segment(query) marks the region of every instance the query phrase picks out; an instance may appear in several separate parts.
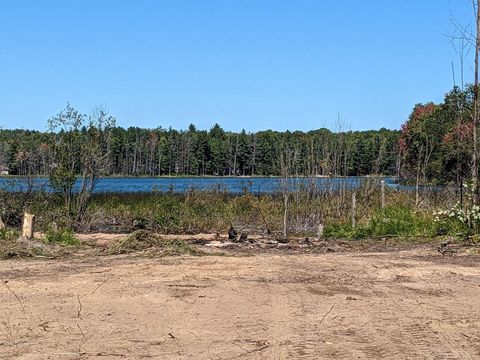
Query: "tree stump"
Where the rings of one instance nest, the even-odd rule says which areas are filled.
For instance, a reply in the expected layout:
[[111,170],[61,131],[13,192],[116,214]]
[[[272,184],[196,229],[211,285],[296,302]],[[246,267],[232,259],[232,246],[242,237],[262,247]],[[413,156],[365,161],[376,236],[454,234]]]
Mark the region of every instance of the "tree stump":
[[231,241],[236,242],[237,238],[237,231],[233,228],[235,227],[231,226],[228,232],[228,239]]
[[33,238],[35,222],[35,215],[27,213],[24,214],[22,236],[27,239],[31,239]]

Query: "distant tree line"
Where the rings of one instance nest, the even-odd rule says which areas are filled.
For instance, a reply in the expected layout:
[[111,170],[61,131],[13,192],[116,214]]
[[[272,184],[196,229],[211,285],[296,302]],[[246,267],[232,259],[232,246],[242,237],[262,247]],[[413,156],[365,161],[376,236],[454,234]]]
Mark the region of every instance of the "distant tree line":
[[[375,174],[394,175],[398,173],[398,162],[400,132],[390,130],[333,132],[324,128],[307,132],[281,132],[269,130],[254,133],[226,131],[216,123],[209,131],[199,130],[192,124],[185,130],[165,129],[160,127],[155,129],[112,127],[101,131],[108,131],[110,136],[98,136],[103,154],[108,157],[107,166],[102,167],[103,175],[133,176],[198,175],[230,176],[235,175],[265,176],[285,174],[303,176],[319,175],[326,176],[351,176]],[[8,169],[13,175],[51,175],[53,169],[58,168],[58,140],[66,138],[64,129],[44,132],[27,130],[4,130],[0,130],[0,168]],[[68,156],[80,158],[85,151],[81,149],[82,141],[91,131],[87,125],[74,129],[76,142],[69,145]],[[75,174],[82,174],[82,161],[72,161]],[[61,116],[76,111],[69,106]]]
[[[459,183],[471,177],[474,148],[473,136],[474,86],[468,86],[463,90],[455,86],[440,104],[428,103],[415,105],[409,117],[399,130],[344,131],[336,132],[323,128],[306,132],[296,131],[281,132],[269,130],[254,133],[225,131],[218,123],[209,130],[199,130],[192,124],[185,130],[159,128],[151,129],[132,127],[126,129],[114,126],[101,129],[95,145],[102,156],[102,175],[121,176],[186,176],[190,175],[231,176],[279,176],[287,174],[295,176],[355,176],[379,174],[394,175],[421,183]],[[78,175],[83,172],[81,157],[85,154],[84,141],[91,141],[92,125],[85,121],[81,126],[42,132],[27,130],[0,130],[0,170],[7,170],[14,175],[41,175],[50,176],[58,167],[59,139],[66,139],[66,133],[71,131],[77,141],[69,145],[68,156],[72,158],[72,172]],[[56,117],[78,114],[70,105]],[[108,132],[108,136],[103,136],[101,132]]]

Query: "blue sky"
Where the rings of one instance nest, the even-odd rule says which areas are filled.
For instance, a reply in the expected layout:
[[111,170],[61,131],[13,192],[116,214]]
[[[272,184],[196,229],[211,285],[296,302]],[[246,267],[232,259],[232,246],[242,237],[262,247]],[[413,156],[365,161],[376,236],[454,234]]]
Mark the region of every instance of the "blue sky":
[[[340,117],[343,128],[353,129],[399,128],[416,102],[441,101],[444,93],[452,87],[451,60],[459,73],[458,58],[444,33],[452,30],[449,20],[452,15],[467,25],[472,19],[471,0],[343,0],[129,0],[0,0],[0,124],[5,128],[45,129],[47,119],[61,110],[68,101],[82,112],[88,112],[96,105],[106,105],[120,126],[163,127],[185,128],[192,122],[202,129],[209,129],[216,121],[228,130],[308,130],[323,127],[337,128],[336,119]],[[469,59],[465,66],[466,80],[471,78],[473,62]]]

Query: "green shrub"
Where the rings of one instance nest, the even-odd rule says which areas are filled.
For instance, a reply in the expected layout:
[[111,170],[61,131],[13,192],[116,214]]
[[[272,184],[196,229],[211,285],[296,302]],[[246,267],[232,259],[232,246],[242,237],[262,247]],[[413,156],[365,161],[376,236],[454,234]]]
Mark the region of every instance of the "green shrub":
[[370,218],[366,222],[357,224],[354,229],[350,223],[331,224],[325,227],[324,236],[332,238],[359,238],[383,236],[433,236],[440,235],[438,225],[429,216],[406,207],[396,206],[398,207],[388,207],[384,209],[375,210]]
[[178,232],[181,225],[182,212],[183,204],[179,200],[178,196],[167,195],[162,198],[158,198],[158,203],[156,207],[156,214],[154,217],[154,221],[155,227],[157,227],[162,231],[168,232],[170,228],[170,232]]
[[434,220],[437,225],[439,231],[443,234],[467,236],[478,236],[480,229],[480,207],[475,200],[477,192],[477,184],[474,182],[467,182],[463,184],[464,188],[464,199],[463,203],[459,201],[452,205],[442,210],[437,210],[433,212]]
[[406,236],[410,235],[421,236],[425,236],[434,235],[434,231],[435,225],[432,218],[430,219],[420,213],[415,212],[413,209],[405,207],[388,207],[384,209],[375,211],[372,218],[369,223],[367,231],[372,235],[380,236],[383,235],[391,235]]
[[457,218],[446,218],[439,221],[435,221],[436,225],[436,235],[452,235],[457,236],[461,235],[466,236],[473,234],[472,228],[467,224],[458,220]]
[[45,236],[45,240],[49,243],[58,243],[60,244],[73,246],[79,244],[79,242],[72,231],[68,229],[63,229],[55,230],[51,228],[46,231]]
[[351,224],[345,223],[341,223],[337,224],[330,224],[325,226],[324,230],[323,235],[325,238],[348,239],[357,238],[356,229],[352,228]]
[[0,241],[11,241],[16,240],[19,236],[19,232],[13,229],[3,228],[5,229],[0,229]]

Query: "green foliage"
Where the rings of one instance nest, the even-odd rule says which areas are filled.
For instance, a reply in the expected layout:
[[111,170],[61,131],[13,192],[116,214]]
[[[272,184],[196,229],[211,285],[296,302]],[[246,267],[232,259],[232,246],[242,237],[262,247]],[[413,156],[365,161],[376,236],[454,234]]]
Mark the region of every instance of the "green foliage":
[[332,238],[352,238],[350,239],[385,236],[423,236],[427,237],[437,235],[437,227],[431,218],[410,208],[398,206],[375,210],[370,218],[353,228],[350,223],[344,223],[328,225],[325,227],[324,236]]
[[[158,233],[180,234],[217,233],[225,234],[232,223],[239,231],[251,234],[281,233],[283,228],[283,198],[280,193],[255,195],[247,191],[240,195],[235,195],[220,191],[199,191],[191,190],[185,193],[156,192],[150,193],[94,194],[81,223],[77,223],[77,228],[81,227],[82,231],[105,232],[129,232],[139,228]],[[430,215],[434,209],[450,207],[454,201],[449,193],[441,194],[435,193],[431,196],[421,195],[422,209],[415,210],[415,193],[409,192],[387,190],[387,208],[380,211],[379,180],[373,180],[356,189],[357,199],[357,228],[351,229],[350,224],[352,190],[347,188],[340,189],[327,187],[320,189],[306,185],[292,190],[289,196],[287,220],[289,235],[315,236],[321,223],[325,226],[325,235],[331,237],[356,238],[361,237],[391,235],[406,236],[424,236],[456,233],[460,225],[453,222],[442,224],[433,222]],[[52,233],[48,225],[55,221],[61,229],[73,229],[65,213],[62,200],[55,196],[39,197],[37,203],[36,193],[25,195],[21,193],[5,193],[4,204],[13,204],[18,201],[18,223],[12,225],[10,217],[7,225],[20,227],[23,200],[28,201],[30,211],[37,216],[37,230]],[[62,240],[62,234],[50,234],[53,241],[70,242]]]
[[[41,189],[34,189],[33,184],[30,183],[30,179],[20,180],[12,180],[7,183],[4,189],[0,189],[0,216],[6,225],[13,227],[20,227],[21,225],[24,212],[27,211],[34,213],[40,213],[53,208],[52,203],[52,195]],[[24,191],[17,191],[21,187]]]
[[453,205],[449,209],[437,211],[433,213],[435,221],[445,234],[477,235],[479,234],[480,228],[480,205],[474,205],[474,200],[477,189],[476,184],[467,182],[464,186],[465,193],[464,204],[458,202]]
[[402,164],[401,172],[404,177],[411,180],[418,179],[423,182],[446,183],[456,181],[458,186],[458,180],[470,176],[471,157],[473,145],[473,130],[471,118],[473,103],[473,86],[468,86],[464,91],[456,87],[446,94],[442,103],[438,104],[428,103],[415,105],[409,118],[402,126],[399,145]]
[[12,241],[18,238],[19,237],[19,233],[18,231],[14,229],[4,228],[5,229],[0,229],[0,241]]
[[[67,213],[73,220],[78,221],[82,218],[99,177],[107,173],[110,162],[108,145],[110,141],[111,128],[115,125],[115,118],[109,116],[105,110],[97,108],[88,116],[74,109],[71,105],[67,104],[66,108],[48,121],[49,129],[51,133],[50,143],[46,145],[50,152],[50,157],[52,162],[49,177],[50,186],[62,195]],[[79,174],[80,185],[78,189],[74,191],[74,186]]]
[[77,239],[72,231],[68,229],[61,229],[55,230],[51,228],[46,231],[45,236],[45,240],[49,243],[54,243],[72,246],[78,245],[79,243],[78,239]]
[[452,218],[448,218],[441,221],[435,222],[436,232],[437,235],[465,236],[471,235],[473,232],[469,226],[462,222],[457,219]]
[[153,220],[154,222],[153,227],[163,231],[167,229],[173,229],[173,232],[177,232],[180,225],[182,215],[186,210],[184,204],[178,201],[178,197],[169,194],[163,197],[157,197],[155,207],[156,211]]
[[67,193],[72,191],[74,185],[76,180],[76,176],[74,170],[69,170],[62,167],[57,167],[50,172],[49,183],[52,188],[53,189],[62,193]]
[[410,208],[404,207],[388,207],[384,209],[376,211],[370,221],[368,231],[373,235],[382,235],[386,234],[393,235],[430,236],[435,234],[435,226],[431,218]]
[[225,131],[217,123],[209,130],[199,130],[191,125],[188,130],[165,129],[145,129],[134,127],[127,128],[111,127],[114,121],[102,113],[92,125],[91,118],[68,105],[62,112],[50,119],[50,132],[43,132],[23,130],[0,130],[0,164],[8,167],[11,174],[49,176],[51,184],[57,191],[68,195],[75,177],[83,174],[84,170],[99,165],[98,158],[109,166],[102,166],[102,174],[127,176],[238,175],[282,175],[280,159],[282,155],[293,154],[291,172],[296,175],[365,175],[374,173],[395,174],[395,169],[399,132],[390,130],[334,132],[324,128],[307,132],[281,132],[269,130],[250,133],[243,131],[237,133]]

